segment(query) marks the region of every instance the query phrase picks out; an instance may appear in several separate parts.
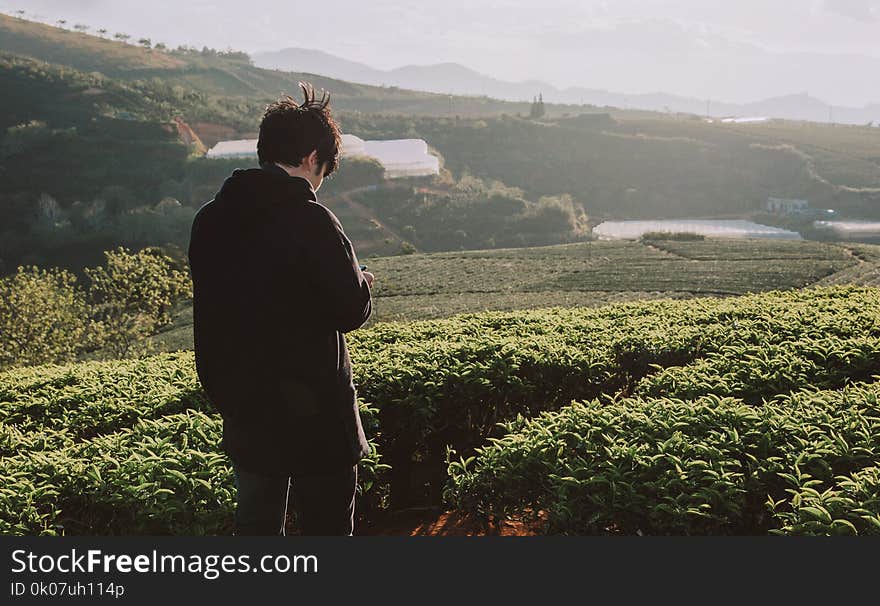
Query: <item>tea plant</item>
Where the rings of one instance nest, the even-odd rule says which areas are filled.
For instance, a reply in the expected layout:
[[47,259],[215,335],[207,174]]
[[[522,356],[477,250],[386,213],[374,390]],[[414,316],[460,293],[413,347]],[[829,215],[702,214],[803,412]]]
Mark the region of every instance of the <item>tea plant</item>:
[[[504,515],[543,508],[551,512],[552,532],[718,533],[817,530],[800,514],[799,504],[827,493],[838,500],[818,503],[830,513],[848,498],[871,513],[869,468],[878,466],[876,394],[871,382],[878,371],[878,289],[835,287],[717,299],[628,303],[597,309],[558,309],[483,313],[409,324],[382,324],[351,334],[350,344],[363,420],[374,454],[361,465],[359,510],[420,503],[439,504],[451,468],[454,503],[485,515]],[[139,359],[21,368],[0,372],[0,531],[14,533],[212,533],[228,531],[229,466],[219,447],[221,420],[200,388],[191,351]],[[832,513],[866,533],[871,515]],[[449,447],[470,464],[460,469],[446,460]],[[806,491],[796,503],[792,491]],[[572,400],[591,403],[569,407]]]
[[617,533],[650,534],[880,533],[880,486],[877,481],[877,462],[880,458],[880,382],[836,391],[804,391],[778,398],[757,407],[744,404],[740,399],[706,395],[691,401],[672,399],[625,399],[613,404],[579,403],[529,419],[521,418],[505,424],[506,435],[477,450],[476,457],[449,459],[451,482],[445,496],[456,506],[489,518],[546,510],[548,533],[591,534]]

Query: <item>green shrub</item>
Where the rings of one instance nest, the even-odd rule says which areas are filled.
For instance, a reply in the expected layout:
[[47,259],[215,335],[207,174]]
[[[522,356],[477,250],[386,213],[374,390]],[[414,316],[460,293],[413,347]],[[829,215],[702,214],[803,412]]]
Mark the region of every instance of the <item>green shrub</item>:
[[88,296],[93,315],[102,327],[103,344],[116,356],[123,357],[130,354],[134,348],[143,346],[143,338],[153,333],[161,326],[171,321],[170,312],[174,304],[180,299],[191,295],[191,282],[187,273],[176,269],[171,259],[155,249],[145,249],[135,254],[121,247],[116,250],[105,252],[106,261],[105,265],[85,270],[90,282]]
[[667,399],[625,399],[613,404],[579,403],[558,411],[505,424],[507,435],[493,440],[473,457],[450,462],[451,483],[445,496],[456,506],[489,518],[543,511],[547,512],[547,533],[584,534],[764,534],[768,532],[822,534],[842,532],[880,534],[877,471],[880,454],[880,383],[834,391],[808,391],[781,397],[760,407],[746,406],[741,400],[710,395],[691,401]]
[[[877,289],[836,287],[722,299],[628,303],[596,309],[561,309],[484,313],[410,324],[382,324],[350,334],[350,350],[365,428],[375,450],[362,465],[360,510],[417,501],[439,504],[448,469],[447,446],[466,459],[485,448],[464,472],[453,470],[460,506],[489,515],[541,508],[552,511],[553,532],[647,532],[662,533],[803,532],[791,490],[809,488],[854,499],[853,515],[840,513],[861,532],[869,532],[860,509],[872,511],[866,500],[873,486],[861,470],[878,466],[876,387],[849,388],[848,381],[871,379],[879,330]],[[59,523],[71,532],[125,532],[128,524],[142,532],[159,532],[165,523],[179,532],[219,532],[211,512],[198,500],[197,487],[168,484],[184,513],[157,514],[156,522],[136,521],[132,512],[115,510],[138,505],[132,493],[114,502],[115,484],[70,484],[65,470],[95,467],[103,480],[127,477],[110,461],[128,460],[147,433],[161,441],[176,428],[194,432],[201,422],[184,426],[183,417],[201,418],[211,411],[197,379],[192,351],[138,359],[12,369],[0,374],[0,478],[12,485],[0,498],[0,516],[11,532],[50,532]],[[636,490],[618,483],[610,496],[586,480],[597,473],[622,473]],[[192,456],[173,435],[163,449],[189,466]],[[823,485],[793,486],[796,468]],[[218,454],[217,441],[199,441],[201,455]],[[572,400],[592,400],[591,404],[568,408]],[[507,440],[485,447],[487,438]],[[526,418],[563,409],[534,421]],[[800,393],[813,385],[826,391]],[[207,416],[215,430],[220,417]],[[674,463],[688,472],[682,480]]]
[[35,267],[19,267],[17,273],[0,279],[0,369],[12,366],[67,362],[73,360],[80,349],[96,339],[98,327],[91,321],[85,296],[77,286],[75,276],[61,269],[39,269]]
[[792,474],[787,474],[793,487],[787,490],[791,495],[790,499],[777,502],[770,499],[767,503],[781,527],[771,530],[772,534],[835,535],[880,534],[880,467],[875,466],[862,469],[849,475],[837,476],[828,488],[822,489],[829,484],[812,478],[809,474],[801,473],[797,466]]
[[[6,485],[0,493],[0,534],[228,534],[232,517],[232,478],[229,461],[219,448],[222,420],[213,412],[198,382],[191,352],[136,359],[17,369],[0,375],[0,473]],[[371,454],[361,462],[359,476],[359,509],[382,507],[387,500],[386,489],[376,483],[386,470],[374,442]],[[370,437],[378,433],[376,410],[362,403],[360,414]]]
[[222,423],[195,410],[154,420],[145,419],[114,434],[76,444],[61,450],[5,458],[0,465],[0,472],[8,481],[0,503],[0,534],[219,534],[228,533],[234,505],[231,470],[224,456],[217,451]]
[[26,432],[63,431],[73,439],[80,440],[114,432],[132,426],[138,419],[153,419],[190,410],[209,412],[211,408],[195,373],[191,353],[181,354],[165,354],[155,357],[107,362],[95,361],[66,366],[27,368],[5,373],[0,384],[0,424]]
[[793,391],[807,385],[822,389],[837,388],[853,382],[869,380],[873,375],[880,374],[880,337],[852,335],[845,338],[830,336],[812,338],[804,336],[797,340],[759,344],[732,343],[689,365],[664,368],[642,380],[634,392],[647,397],[671,397],[691,399],[708,394],[739,397],[750,403],[757,404],[764,398]]

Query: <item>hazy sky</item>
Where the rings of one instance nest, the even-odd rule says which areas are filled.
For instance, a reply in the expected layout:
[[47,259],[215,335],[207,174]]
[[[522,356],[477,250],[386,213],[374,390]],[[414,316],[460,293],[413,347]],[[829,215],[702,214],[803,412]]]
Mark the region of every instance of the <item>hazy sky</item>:
[[65,19],[164,42],[172,47],[181,44],[253,51],[275,50],[292,46],[317,49],[382,68],[452,61],[504,80],[542,79],[558,86],[583,86],[631,93],[660,91],[706,98],[743,102],[784,94],[806,92],[835,104],[860,105],[880,101],[880,0],[531,0],[402,2],[397,0],[345,0],[316,2],[213,0],[0,0],[0,9],[9,14],[21,8],[45,21]]

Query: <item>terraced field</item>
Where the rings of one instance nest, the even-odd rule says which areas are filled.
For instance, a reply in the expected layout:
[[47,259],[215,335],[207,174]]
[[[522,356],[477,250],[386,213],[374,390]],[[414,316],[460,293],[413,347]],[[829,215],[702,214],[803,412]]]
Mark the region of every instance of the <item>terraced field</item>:
[[[601,241],[546,247],[406,255],[365,259],[377,277],[374,293],[374,315],[371,322],[406,321],[446,317],[460,313],[553,307],[591,307],[622,301],[667,298],[677,299],[711,295],[724,296],[825,284],[865,283],[880,256],[880,247],[859,244],[850,247],[868,260],[861,259],[843,245],[805,241],[719,240],[696,242],[659,241],[646,243]],[[159,350],[192,349],[191,308],[180,310],[174,325],[152,340]]]
[[[440,504],[482,519],[526,519],[544,512],[532,527],[551,534],[880,534],[880,289],[848,286],[772,292],[735,297],[625,303],[594,309],[559,309],[492,312],[410,323],[381,323],[351,334],[351,354],[372,456],[362,465],[359,513],[370,518],[389,508]],[[222,424],[198,384],[192,351],[136,359],[14,369],[0,374],[0,534],[227,534],[234,505],[231,469],[219,446]]]

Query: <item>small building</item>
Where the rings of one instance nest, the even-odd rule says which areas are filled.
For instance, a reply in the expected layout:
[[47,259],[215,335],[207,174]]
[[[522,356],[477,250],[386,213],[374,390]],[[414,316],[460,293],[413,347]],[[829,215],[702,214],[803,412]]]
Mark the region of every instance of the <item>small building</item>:
[[804,212],[808,209],[809,204],[807,200],[799,199],[789,199],[769,197],[765,207],[766,211],[771,213],[789,215],[796,214],[800,214]]

